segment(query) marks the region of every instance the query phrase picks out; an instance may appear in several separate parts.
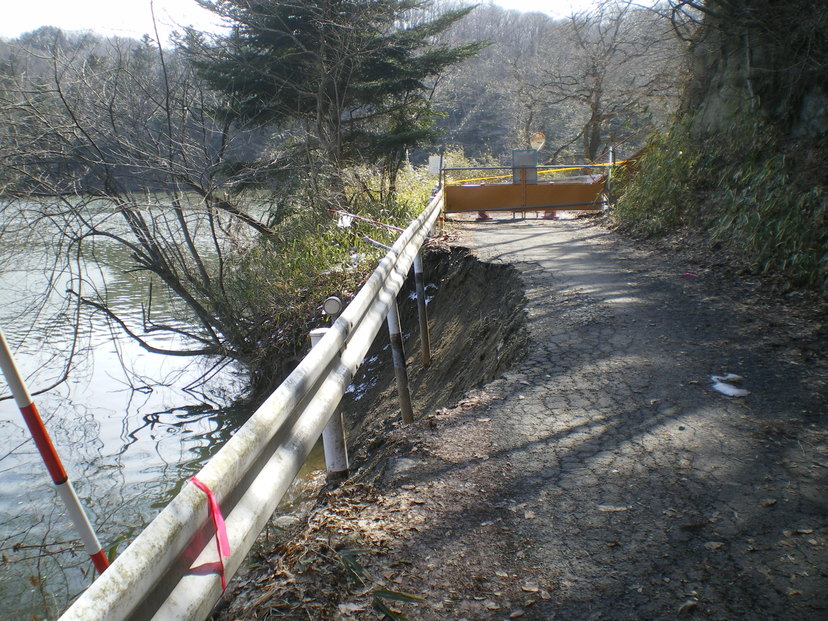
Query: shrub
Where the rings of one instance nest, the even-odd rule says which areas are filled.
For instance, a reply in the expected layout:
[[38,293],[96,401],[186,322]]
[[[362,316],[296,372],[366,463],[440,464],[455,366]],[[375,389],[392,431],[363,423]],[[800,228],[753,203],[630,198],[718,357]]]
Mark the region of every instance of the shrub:
[[658,236],[682,229],[701,231],[712,242],[720,242],[733,251],[752,269],[783,275],[786,287],[803,286],[817,289],[828,295],[828,211],[824,165],[809,155],[819,145],[787,142],[760,123],[734,124],[727,133],[694,137],[688,123],[678,124],[669,132],[653,137],[637,171],[628,173],[620,181],[621,195],[611,221],[621,231],[640,237]]

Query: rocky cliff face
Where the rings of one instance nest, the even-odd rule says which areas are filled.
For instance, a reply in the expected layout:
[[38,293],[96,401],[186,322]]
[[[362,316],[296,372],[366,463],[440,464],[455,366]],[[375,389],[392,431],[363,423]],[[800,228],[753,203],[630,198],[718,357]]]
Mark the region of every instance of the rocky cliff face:
[[692,79],[685,92],[684,111],[696,113],[696,129],[702,133],[718,130],[747,115],[768,122],[789,137],[818,137],[828,135],[828,3],[803,0],[708,0],[704,5],[704,16],[691,41],[691,63]]

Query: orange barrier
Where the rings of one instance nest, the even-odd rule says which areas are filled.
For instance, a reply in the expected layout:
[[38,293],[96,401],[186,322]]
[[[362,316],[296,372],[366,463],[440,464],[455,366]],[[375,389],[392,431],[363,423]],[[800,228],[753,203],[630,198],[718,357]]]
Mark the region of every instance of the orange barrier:
[[445,213],[488,211],[553,211],[572,210],[595,211],[601,209],[601,196],[605,189],[606,177],[603,176],[592,182],[562,182],[527,184],[455,185],[445,185],[444,190],[444,209]]

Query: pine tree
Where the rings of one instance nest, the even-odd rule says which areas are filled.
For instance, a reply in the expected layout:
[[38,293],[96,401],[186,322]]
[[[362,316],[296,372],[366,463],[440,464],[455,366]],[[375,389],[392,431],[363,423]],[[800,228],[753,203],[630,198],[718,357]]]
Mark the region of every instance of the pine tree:
[[342,198],[341,170],[356,162],[381,163],[392,182],[406,149],[433,140],[431,94],[436,79],[449,67],[475,54],[483,45],[475,43],[452,47],[439,43],[439,35],[472,9],[451,10],[435,17],[428,14],[430,1],[406,0],[199,0],[200,4],[223,17],[233,26],[230,35],[210,41],[191,33],[185,44],[204,78],[214,88],[231,96],[234,114],[247,121],[276,125],[292,132],[314,174],[314,182]]

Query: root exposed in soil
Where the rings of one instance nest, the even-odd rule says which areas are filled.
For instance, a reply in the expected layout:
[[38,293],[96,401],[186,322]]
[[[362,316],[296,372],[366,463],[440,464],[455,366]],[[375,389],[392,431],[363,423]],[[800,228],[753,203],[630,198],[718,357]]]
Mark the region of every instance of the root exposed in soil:
[[[382,329],[342,404],[348,426],[352,476],[345,486],[337,488],[323,486],[324,473],[318,473],[309,484],[321,488],[314,505],[302,519],[274,518],[251,555],[251,568],[232,582],[212,618],[217,620],[252,619],[351,619],[366,615],[394,618],[395,603],[417,597],[397,590],[393,575],[371,575],[364,569],[366,557],[385,551],[403,527],[401,523],[372,521],[370,514],[381,500],[374,486],[385,474],[397,451],[410,449],[401,422],[387,333]],[[440,410],[456,403],[469,390],[496,378],[523,357],[527,344],[525,301],[521,280],[513,266],[482,263],[467,250],[436,243],[429,247],[424,260],[432,361],[428,368],[422,366],[416,302],[412,281],[407,283],[398,298],[406,351],[410,389],[418,426],[428,425]]]

